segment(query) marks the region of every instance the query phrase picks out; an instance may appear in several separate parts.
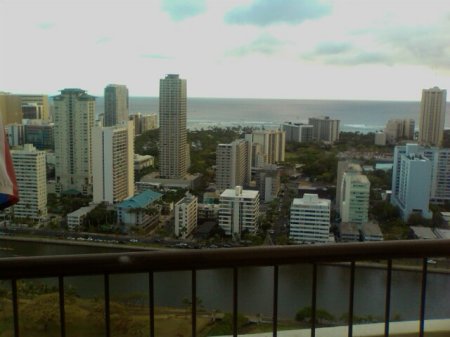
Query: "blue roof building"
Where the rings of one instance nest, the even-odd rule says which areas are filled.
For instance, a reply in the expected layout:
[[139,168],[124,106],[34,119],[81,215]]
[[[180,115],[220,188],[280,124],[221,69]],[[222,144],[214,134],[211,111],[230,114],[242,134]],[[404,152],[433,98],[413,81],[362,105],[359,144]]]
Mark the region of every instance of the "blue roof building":
[[158,224],[161,210],[161,205],[157,201],[161,200],[163,194],[150,190],[146,190],[146,191],[127,199],[117,205],[117,209],[118,223],[121,224],[123,230],[127,232],[132,228],[139,230],[143,230],[147,232],[153,228]]

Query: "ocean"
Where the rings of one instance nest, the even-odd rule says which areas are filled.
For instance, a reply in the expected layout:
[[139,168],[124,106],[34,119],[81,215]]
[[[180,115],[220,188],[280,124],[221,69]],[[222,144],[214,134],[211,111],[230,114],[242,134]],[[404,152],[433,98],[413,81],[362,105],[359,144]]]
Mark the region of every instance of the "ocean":
[[[187,119],[187,125],[189,129],[211,128],[215,126],[222,127],[247,126],[270,128],[277,128],[285,121],[298,122],[307,122],[309,117],[327,116],[341,120],[341,130],[366,133],[383,129],[388,120],[394,118],[413,118],[416,122],[416,130],[418,126],[418,119],[420,102],[402,101],[362,101],[340,100],[308,100],[286,99],[208,98],[188,98]],[[140,112],[144,114],[157,113],[159,101],[158,97],[130,97],[130,113]],[[96,101],[96,114],[104,113],[103,97],[98,97]],[[447,103],[446,128],[450,128],[450,104]]]

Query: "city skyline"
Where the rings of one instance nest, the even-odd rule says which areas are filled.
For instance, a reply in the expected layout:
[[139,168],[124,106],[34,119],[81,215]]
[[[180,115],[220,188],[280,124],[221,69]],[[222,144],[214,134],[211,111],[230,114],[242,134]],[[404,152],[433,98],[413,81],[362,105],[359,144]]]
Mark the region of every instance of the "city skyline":
[[179,73],[190,82],[189,97],[235,97],[316,99],[419,100],[421,89],[433,87],[450,88],[449,50],[446,43],[450,38],[450,4],[439,0],[423,2],[382,1],[292,0],[207,0],[185,1],[166,0],[158,1],[113,1],[106,6],[97,0],[89,1],[89,6],[83,6],[84,2],[47,0],[37,3],[27,0],[5,0],[0,3],[0,37],[8,53],[0,55],[1,73],[0,90],[15,93],[43,93],[56,96],[61,88],[83,88],[95,96],[101,96],[107,83],[122,83],[129,88],[130,96],[158,97],[158,79],[169,73]]

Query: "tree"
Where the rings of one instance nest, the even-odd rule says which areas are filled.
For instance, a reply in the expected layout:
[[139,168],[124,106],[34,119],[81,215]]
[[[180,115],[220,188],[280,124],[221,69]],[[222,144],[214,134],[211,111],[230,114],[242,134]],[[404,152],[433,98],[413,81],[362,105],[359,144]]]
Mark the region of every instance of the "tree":
[[[327,311],[323,309],[316,309],[316,323],[327,323],[335,321],[335,317]],[[312,316],[312,308],[308,306],[301,309],[296,313],[295,319],[298,321],[302,321],[311,322]]]

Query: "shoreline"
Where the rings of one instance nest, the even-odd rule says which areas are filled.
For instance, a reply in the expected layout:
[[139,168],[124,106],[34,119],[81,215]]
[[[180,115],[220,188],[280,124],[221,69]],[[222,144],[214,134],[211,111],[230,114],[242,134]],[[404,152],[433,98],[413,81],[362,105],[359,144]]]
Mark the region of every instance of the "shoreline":
[[[0,241],[30,242],[37,243],[61,245],[108,248],[120,251],[126,251],[145,252],[167,250],[178,251],[182,251],[182,248],[172,249],[174,248],[137,246],[125,244],[107,243],[84,241],[80,241],[60,239],[37,237],[15,236],[4,236],[0,236]],[[356,268],[366,268],[386,270],[387,267],[386,263],[373,262],[367,261],[356,261]],[[422,272],[422,266],[396,264],[394,259],[392,267],[392,271],[397,271]],[[429,265],[427,269],[427,273],[446,274],[450,274],[450,269],[439,268]],[[319,264],[323,265],[336,266],[350,268],[349,262],[325,262]]]

